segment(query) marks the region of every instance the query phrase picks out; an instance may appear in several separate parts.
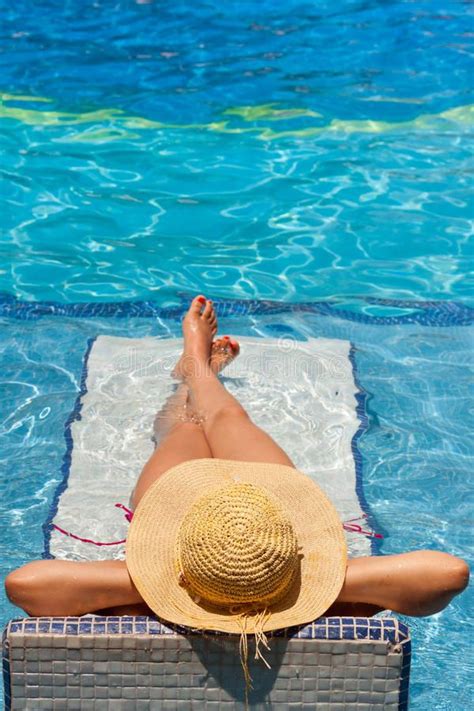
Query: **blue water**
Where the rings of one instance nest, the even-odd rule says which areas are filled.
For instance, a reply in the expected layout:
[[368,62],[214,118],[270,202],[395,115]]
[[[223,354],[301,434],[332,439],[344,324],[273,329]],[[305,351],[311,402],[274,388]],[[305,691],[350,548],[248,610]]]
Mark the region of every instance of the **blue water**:
[[[87,337],[99,334],[176,336],[184,294],[201,291],[217,299],[321,303],[320,312],[249,313],[230,304],[223,328],[241,335],[350,338],[355,344],[360,383],[369,395],[370,429],[361,441],[366,496],[385,532],[383,554],[426,546],[469,557],[468,481],[472,468],[469,368],[472,364],[472,329],[465,325],[473,291],[467,275],[473,258],[472,151],[472,5],[467,2],[338,1],[237,2],[239,3],[22,1],[1,4],[0,105],[1,192],[0,291],[10,296],[10,308],[2,310],[1,420],[4,572],[43,553],[42,526],[58,482],[65,448],[63,427],[75,401]],[[439,616],[411,623],[415,651],[411,692],[411,709],[463,711],[472,707],[468,650],[468,595],[463,595]],[[169,310],[158,318],[80,318],[80,310],[30,321],[16,319],[12,297],[24,302],[54,301],[60,304],[146,300]],[[453,325],[438,327],[436,318],[399,324],[370,318],[410,316],[414,301],[446,304]],[[6,604],[3,620],[19,612]]]
[[368,296],[432,299],[468,299],[471,293],[465,276],[472,253],[467,242],[472,232],[472,119],[471,73],[472,7],[469,2],[364,2],[360,0],[216,3],[52,2],[5,2],[2,17],[1,88],[6,95],[0,114],[4,208],[0,286],[22,298],[76,301],[141,298],[173,300],[177,289],[210,290],[215,296],[269,298],[297,301],[318,298]]

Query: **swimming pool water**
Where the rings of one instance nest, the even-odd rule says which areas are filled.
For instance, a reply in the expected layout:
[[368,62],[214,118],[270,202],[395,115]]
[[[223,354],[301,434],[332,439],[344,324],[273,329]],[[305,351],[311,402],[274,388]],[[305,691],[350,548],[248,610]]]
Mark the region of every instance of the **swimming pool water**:
[[[219,300],[224,332],[287,338],[348,338],[353,342],[360,383],[368,395],[369,429],[359,443],[364,460],[365,494],[384,534],[383,554],[427,546],[469,557],[469,481],[472,468],[470,367],[472,363],[472,287],[467,277],[472,258],[472,122],[471,73],[472,5],[466,2],[380,2],[364,0],[215,3],[151,2],[20,2],[2,6],[0,139],[3,206],[0,243],[1,414],[4,572],[43,553],[42,527],[58,482],[65,448],[64,425],[74,406],[87,339],[98,334],[177,336],[183,305],[189,295],[199,290]],[[409,622],[415,642],[410,708],[461,711],[471,708],[468,595],[464,594],[439,616]],[[19,612],[5,602],[3,621]]]
[[161,303],[173,301],[177,289],[208,290],[215,296],[303,301],[317,298],[375,296],[387,298],[470,299],[470,288],[465,277],[472,254],[472,114],[470,49],[473,7],[467,2],[385,2],[357,0],[216,3],[162,2],[24,2],[3,7],[0,129],[4,203],[0,287],[24,299],[75,301],[154,298]]

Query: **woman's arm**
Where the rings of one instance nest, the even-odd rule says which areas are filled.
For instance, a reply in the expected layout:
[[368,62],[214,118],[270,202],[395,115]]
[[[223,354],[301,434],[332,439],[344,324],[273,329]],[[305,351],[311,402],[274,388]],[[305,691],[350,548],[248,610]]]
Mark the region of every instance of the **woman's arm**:
[[76,616],[106,608],[134,604],[143,602],[129,575],[124,561],[104,561],[82,562],[59,560],[41,560],[31,562],[10,573],[5,580],[5,588],[10,601],[32,616]]
[[412,616],[423,616],[435,614],[446,607],[454,596],[460,593],[466,588],[469,578],[469,569],[464,560],[443,552],[424,550],[395,555],[356,558],[349,560],[344,585],[337,599],[337,603],[366,603],[382,609],[388,609]]
[[[9,599],[29,614],[35,616],[74,616],[96,611],[111,612],[106,608],[115,608],[115,614],[146,614],[147,608],[130,578],[124,561],[107,561],[79,562],[56,560],[44,560],[29,563],[7,575],[5,585]],[[465,589],[469,578],[469,569],[464,561],[448,554],[434,551],[418,551],[406,554],[353,559],[349,561],[344,584],[336,603],[363,603],[376,608],[388,608],[409,615],[420,616],[433,614],[444,608],[453,597]]]

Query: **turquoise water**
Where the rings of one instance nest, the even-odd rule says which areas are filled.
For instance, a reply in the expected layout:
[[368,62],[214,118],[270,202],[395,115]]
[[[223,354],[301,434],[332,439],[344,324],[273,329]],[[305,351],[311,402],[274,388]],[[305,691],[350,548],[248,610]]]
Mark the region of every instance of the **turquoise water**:
[[[61,472],[65,448],[64,426],[76,399],[87,338],[102,333],[167,336],[179,334],[179,318],[188,295],[201,291],[220,301],[225,331],[242,335],[348,338],[353,342],[360,383],[368,395],[369,429],[359,444],[364,460],[364,493],[385,535],[382,554],[428,546],[469,557],[469,480],[472,469],[472,329],[467,324],[473,291],[467,275],[472,263],[472,5],[466,2],[362,2],[241,2],[224,5],[213,2],[86,3],[26,0],[2,7],[0,139],[3,208],[0,219],[1,420],[4,572],[43,553],[42,530]],[[468,656],[468,597],[466,593],[440,615],[410,623],[414,640],[411,709],[463,711],[472,707],[471,666]],[[122,304],[131,300],[152,302],[159,318],[143,318],[142,306],[120,318],[95,312],[90,302]],[[23,301],[46,313],[71,304],[71,312],[31,319]],[[292,310],[259,309],[263,301],[294,305]],[[19,611],[6,603],[2,622]],[[299,306],[319,303],[317,311]]]
[[177,290],[208,291],[217,296],[305,301],[317,298],[373,296],[408,299],[470,299],[466,274],[472,254],[472,114],[470,44],[472,37],[472,6],[465,2],[308,2],[304,1],[217,3],[159,2],[33,3],[29,0],[4,7],[0,128],[4,201],[0,288],[23,298],[74,301],[150,298],[171,303]]

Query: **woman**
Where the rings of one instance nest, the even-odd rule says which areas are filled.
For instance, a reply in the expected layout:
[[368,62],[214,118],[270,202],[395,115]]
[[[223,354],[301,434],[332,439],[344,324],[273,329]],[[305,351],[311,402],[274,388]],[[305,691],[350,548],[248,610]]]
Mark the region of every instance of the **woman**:
[[[199,295],[193,301],[183,321],[184,349],[174,373],[182,382],[158,419],[158,446],[140,475],[132,497],[132,505],[136,508],[150,487],[167,471],[186,462],[213,458],[293,467],[291,460],[269,435],[256,426],[236,399],[228,393],[218,377],[219,371],[238,354],[238,342],[225,337],[212,342],[217,330],[217,319],[212,302]],[[398,555],[356,558],[348,561],[340,592],[326,614],[369,615],[386,608],[408,615],[420,616],[433,614],[443,609],[453,597],[464,590],[470,573],[465,562],[449,554],[435,551],[418,551]],[[42,560],[29,563],[9,574],[6,580],[6,588],[9,599],[32,616],[70,616],[99,611],[111,614],[145,614],[150,611],[130,575],[125,561],[80,562],[56,560]]]

